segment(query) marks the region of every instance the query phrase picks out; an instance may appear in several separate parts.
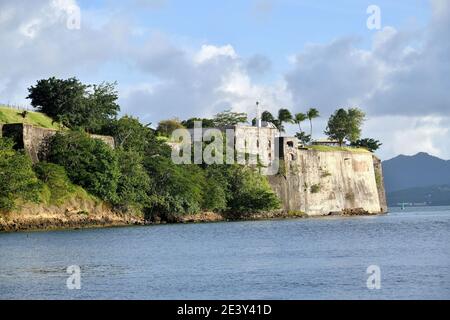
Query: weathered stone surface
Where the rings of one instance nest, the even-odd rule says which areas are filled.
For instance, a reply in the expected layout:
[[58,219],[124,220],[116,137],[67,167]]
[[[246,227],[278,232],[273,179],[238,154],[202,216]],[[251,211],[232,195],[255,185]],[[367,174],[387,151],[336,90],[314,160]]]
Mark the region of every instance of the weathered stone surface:
[[[31,125],[18,123],[19,124],[4,124],[2,128],[0,127],[3,136],[12,138],[16,143],[16,147],[19,149],[24,149],[25,151],[31,158],[34,163],[38,162],[45,158],[45,155],[47,151],[48,143],[49,139],[57,133],[57,130],[36,127]],[[115,147],[114,138],[109,136],[95,135],[91,135],[92,138],[101,140],[113,148]]]
[[[269,176],[269,182],[282,201],[284,210],[299,210],[311,215],[328,215],[334,212],[345,212],[352,208],[373,213],[387,212],[382,176],[381,167],[371,153],[361,153],[340,151],[330,152],[325,152],[310,150],[296,150],[296,154],[286,156],[282,160],[284,166],[282,174],[274,176]],[[376,174],[382,178],[376,178]]]

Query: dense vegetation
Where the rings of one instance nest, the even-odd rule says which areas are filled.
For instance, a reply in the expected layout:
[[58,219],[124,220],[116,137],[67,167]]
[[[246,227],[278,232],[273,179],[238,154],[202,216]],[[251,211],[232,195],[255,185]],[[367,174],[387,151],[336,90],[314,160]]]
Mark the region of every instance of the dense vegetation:
[[[128,116],[117,118],[119,108],[114,84],[86,85],[74,78],[66,80],[52,78],[38,81],[37,85],[29,89],[32,105],[56,121],[73,130],[57,133],[49,142],[47,159],[33,167],[29,158],[20,151],[15,151],[11,142],[0,138],[0,185],[6,186],[0,190],[0,210],[11,210],[19,200],[60,204],[81,189],[121,210],[138,209],[150,219],[176,220],[181,215],[210,211],[232,214],[238,217],[251,213],[276,209],[281,204],[271,189],[266,178],[253,168],[236,165],[175,165],[171,159],[171,149],[158,136],[167,136],[175,129],[193,125],[193,119],[185,120],[184,125],[175,119],[162,122],[156,131],[140,123],[138,119]],[[213,124],[222,126],[237,123],[247,119],[245,114],[227,111],[217,115]],[[117,147],[113,149],[100,140],[91,138],[86,132],[113,136]]]
[[[0,140],[0,210],[12,210],[18,201],[31,201],[61,204],[75,194],[84,192],[110,204],[121,211],[137,209],[151,219],[176,220],[179,216],[207,211],[222,212],[239,217],[251,213],[279,208],[280,202],[270,187],[266,178],[257,171],[257,166],[191,164],[175,165],[171,159],[171,149],[165,142],[175,130],[181,128],[193,128],[195,121],[201,120],[204,127],[223,127],[248,122],[247,114],[227,110],[216,115],[211,119],[192,118],[182,121],[175,119],[161,121],[155,131],[135,118],[129,116],[117,117],[120,110],[115,84],[85,85],[75,78],[65,80],[52,78],[38,81],[36,85],[29,88],[29,97],[32,105],[47,116],[47,126],[54,126],[59,123],[68,129],[57,134],[49,141],[47,160],[33,166],[29,158],[21,151],[14,150],[12,142],[5,139]],[[333,139],[337,139],[342,146],[345,140],[352,142],[353,146],[365,148],[371,151],[376,150],[381,144],[374,139],[360,139],[361,127],[365,114],[357,108],[347,110],[340,109],[330,117],[326,134]],[[282,132],[286,123],[297,124],[299,128],[298,137],[305,145],[310,142],[313,132],[313,120],[321,115],[317,109],[311,108],[304,113],[293,114],[287,109],[281,108],[276,117],[266,110],[262,114],[262,120],[273,123]],[[100,140],[91,138],[88,133],[109,135],[114,137],[117,148],[113,149]],[[309,121],[310,127],[309,134],[302,130],[303,121]],[[32,113],[22,115],[25,120]],[[319,148],[328,148],[325,146],[311,146]]]
[[7,210],[14,208],[16,200],[22,200],[39,201],[39,194],[40,184],[34,172],[33,172],[31,159],[21,152],[17,152],[13,150],[13,144],[10,140],[0,138],[0,209]]

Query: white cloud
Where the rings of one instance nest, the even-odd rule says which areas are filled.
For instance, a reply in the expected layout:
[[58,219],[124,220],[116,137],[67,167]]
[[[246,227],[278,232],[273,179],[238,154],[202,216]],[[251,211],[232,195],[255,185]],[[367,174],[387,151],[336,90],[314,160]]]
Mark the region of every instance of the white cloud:
[[255,112],[255,102],[260,99],[269,106],[275,106],[286,102],[289,97],[282,83],[271,86],[254,85],[244,60],[239,57],[231,45],[220,46],[204,45],[198,49],[178,47],[160,34],[158,42],[154,44],[154,36],[145,47],[149,49],[141,52],[138,61],[140,69],[152,75],[157,75],[157,82],[149,86],[129,90],[122,100],[125,111],[140,115],[148,119],[159,120],[163,118],[178,116],[182,118],[193,117],[209,117],[225,109],[248,112],[251,117]]
[[[290,56],[291,68],[285,75],[271,75],[272,82],[261,84],[254,80],[271,69],[271,61],[266,57],[258,54],[248,57],[239,56],[239,49],[228,43],[222,44],[205,43],[198,45],[181,44],[170,35],[140,26],[120,10],[92,9],[82,11],[81,30],[68,30],[67,19],[72,7],[78,5],[75,0],[0,1],[0,46],[4,49],[0,61],[0,96],[3,101],[23,103],[27,87],[39,79],[52,76],[63,77],[75,76],[97,82],[105,80],[119,80],[122,111],[140,116],[144,121],[155,123],[161,119],[177,116],[183,118],[198,116],[206,117],[228,108],[238,111],[247,111],[252,118],[256,100],[261,101],[263,108],[274,112],[281,107],[287,107],[297,112],[313,106],[321,110],[322,118],[315,122],[315,137],[322,134],[329,114],[339,107],[361,106],[367,111],[369,119],[365,127],[364,136],[374,137],[385,142],[380,154],[385,158],[400,153],[427,151],[450,159],[450,133],[448,129],[450,121],[450,41],[450,6],[447,0],[432,0],[433,15],[427,27],[415,30],[405,30],[386,27],[375,34],[370,48],[362,49],[358,39],[350,37],[339,38],[329,43],[309,44],[299,53]],[[135,0],[132,7],[157,9],[165,4],[163,0]],[[255,6],[265,12],[271,12],[270,1],[256,1]]]
[[426,152],[446,159],[450,158],[450,139],[448,139],[450,132],[449,128],[450,118],[434,116],[417,117],[403,116],[384,116],[369,118],[364,127],[364,131],[382,141],[383,145],[380,151],[380,155],[385,159],[390,158],[398,154],[413,155],[419,152]]
[[202,45],[201,50],[196,54],[195,58],[195,62],[200,64],[208,60],[210,60],[221,56],[228,57],[232,58],[233,59],[237,58],[236,52],[232,46],[228,44],[228,45],[223,46],[219,47],[212,45]]
[[[341,38],[327,44],[311,44],[293,58],[293,68],[286,76],[288,88],[292,93],[295,104],[305,109],[312,106],[317,107],[325,117],[337,108],[358,106],[364,109],[371,120],[364,133],[365,136],[373,136],[384,141],[382,156],[387,157],[400,153],[414,153],[424,150],[450,159],[449,145],[445,139],[450,140],[450,133],[444,125],[450,117],[450,44],[446,39],[450,39],[450,6],[448,1],[432,0],[433,12],[431,20],[426,28],[418,30],[397,30],[392,27],[387,27],[376,33],[370,49],[358,49],[358,39],[350,38]],[[320,128],[324,129],[325,123]]]

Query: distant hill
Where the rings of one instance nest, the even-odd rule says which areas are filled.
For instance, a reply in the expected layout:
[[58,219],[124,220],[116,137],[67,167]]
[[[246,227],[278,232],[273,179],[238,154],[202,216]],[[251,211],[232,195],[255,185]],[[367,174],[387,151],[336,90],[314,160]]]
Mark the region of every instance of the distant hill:
[[386,191],[388,194],[396,191],[414,188],[435,186],[450,185],[450,162],[422,152],[412,156],[401,155],[389,160],[383,162],[383,169]]
[[383,162],[383,170],[388,203],[389,206],[395,206],[401,203],[408,203],[412,205],[450,205],[450,162],[422,152],[412,156],[401,155],[389,160]]
[[59,129],[58,123],[53,123],[52,119],[42,113],[29,111],[24,119],[20,113],[23,111],[15,109],[0,105],[0,124],[19,123],[24,123],[33,125],[39,127],[47,128],[52,129]]
[[402,203],[406,203],[410,205],[416,205],[439,206],[450,205],[450,185],[444,185],[440,186],[422,187],[406,189],[392,192],[387,195],[389,206],[397,206]]

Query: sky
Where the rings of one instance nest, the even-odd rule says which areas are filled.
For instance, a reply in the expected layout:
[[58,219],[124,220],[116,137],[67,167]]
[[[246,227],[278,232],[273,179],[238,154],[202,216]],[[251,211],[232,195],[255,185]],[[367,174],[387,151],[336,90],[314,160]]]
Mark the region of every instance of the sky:
[[[254,118],[256,101],[260,101],[263,108],[275,113],[280,108],[289,108],[293,113],[304,112],[311,107],[317,108],[322,116],[313,122],[313,138],[321,138],[329,117],[336,108],[359,107],[367,113],[362,136],[380,140],[384,144],[377,153],[384,160],[400,154],[412,155],[418,152],[425,152],[450,160],[450,33],[450,0],[327,0],[235,0],[219,1],[197,0],[0,0],[0,103],[28,105],[27,88],[40,79],[55,76],[61,78],[77,77],[85,83],[117,82],[122,113],[139,117],[142,122],[157,124],[160,120],[170,118],[208,117],[227,109],[249,113],[250,118]],[[369,28],[372,16],[367,10],[372,4],[379,8],[380,28]],[[287,126],[288,135],[295,133],[296,126]]]

